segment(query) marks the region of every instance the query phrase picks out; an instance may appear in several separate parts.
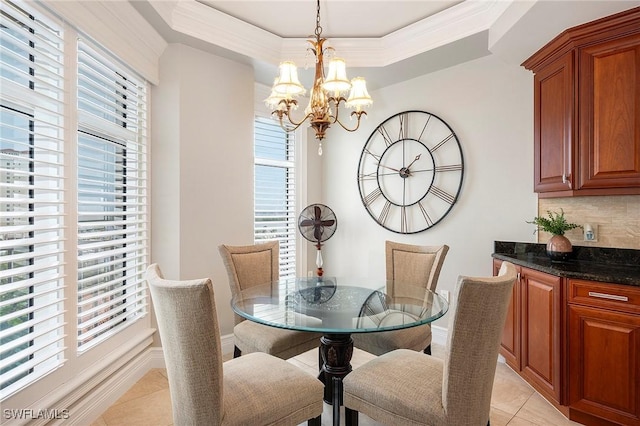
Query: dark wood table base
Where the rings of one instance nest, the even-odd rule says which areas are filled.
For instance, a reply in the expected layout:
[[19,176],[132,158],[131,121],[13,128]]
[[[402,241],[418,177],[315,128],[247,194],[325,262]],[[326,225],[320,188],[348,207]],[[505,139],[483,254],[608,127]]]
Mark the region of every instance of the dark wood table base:
[[318,379],[324,383],[324,401],[333,405],[333,425],[340,425],[340,407],[343,403],[342,396],[342,379],[353,370],[350,363],[353,353],[353,340],[350,334],[345,333],[343,334],[326,334],[319,340],[321,341],[320,352],[322,360],[322,365]]

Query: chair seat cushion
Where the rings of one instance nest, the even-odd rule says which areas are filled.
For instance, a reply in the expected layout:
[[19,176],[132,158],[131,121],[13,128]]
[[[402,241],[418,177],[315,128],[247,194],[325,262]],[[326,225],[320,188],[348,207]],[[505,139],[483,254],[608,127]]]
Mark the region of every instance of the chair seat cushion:
[[[224,410],[223,425],[256,425],[260,424],[297,425],[322,414],[323,408],[322,398],[324,390],[323,384],[316,378],[284,360],[262,353],[252,353],[223,363],[223,404]],[[282,413],[290,413],[287,417],[282,417]]]
[[352,371],[344,380],[344,405],[354,410],[364,412],[373,419],[384,424],[422,425],[445,425],[445,415],[442,403],[443,363],[440,359],[407,349],[399,349],[381,356]]
[[311,349],[319,347],[321,334],[319,333],[294,331],[260,324],[247,320],[235,325],[234,329],[235,345],[245,354],[256,352],[264,352],[283,359],[287,359]]
[[397,349],[410,349],[416,351],[422,351],[431,344],[432,334],[430,325],[424,325],[406,329],[381,332],[367,333],[356,333],[352,335],[355,347],[376,355],[381,355]]

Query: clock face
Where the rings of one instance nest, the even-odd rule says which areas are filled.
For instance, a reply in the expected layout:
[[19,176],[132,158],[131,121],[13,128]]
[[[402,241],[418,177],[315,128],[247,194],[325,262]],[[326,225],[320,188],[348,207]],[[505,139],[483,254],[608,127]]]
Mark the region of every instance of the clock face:
[[457,200],[461,189],[464,168],[462,151],[457,137],[451,128],[437,116],[424,111],[407,111],[396,114],[380,124],[369,137],[362,151],[358,168],[358,182],[361,199],[367,211],[378,224],[391,231],[404,234],[417,233],[432,227],[445,217]]

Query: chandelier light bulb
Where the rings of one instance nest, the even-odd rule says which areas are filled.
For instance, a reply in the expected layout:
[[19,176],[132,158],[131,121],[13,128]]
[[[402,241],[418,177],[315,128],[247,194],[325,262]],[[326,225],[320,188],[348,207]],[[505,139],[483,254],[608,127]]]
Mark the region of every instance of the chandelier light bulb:
[[373,102],[367,90],[366,86],[366,82],[364,78],[360,77],[355,77],[351,82],[352,85],[350,94],[345,105],[350,108],[354,108],[357,112],[361,111],[363,107],[369,107]]
[[346,64],[344,60],[340,58],[333,58],[330,62],[327,76],[322,86],[324,90],[335,93],[336,98],[340,92],[347,92],[351,88],[351,84],[346,75]]
[[276,93],[287,96],[292,96],[303,95],[306,91],[303,85],[299,82],[297,68],[293,62],[285,61],[280,64],[279,69],[280,71],[279,76],[274,83],[273,89]]

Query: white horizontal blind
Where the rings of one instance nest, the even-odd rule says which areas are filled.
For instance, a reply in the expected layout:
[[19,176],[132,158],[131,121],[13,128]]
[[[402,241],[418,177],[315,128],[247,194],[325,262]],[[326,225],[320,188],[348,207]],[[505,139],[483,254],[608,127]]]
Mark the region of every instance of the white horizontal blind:
[[295,277],[296,271],[296,235],[297,229],[295,181],[295,139],[293,133],[287,133],[273,120],[256,116],[254,127],[254,156],[255,160],[254,205],[254,239],[256,243],[277,239],[280,243],[280,278]]
[[147,144],[146,137],[147,103],[146,84],[138,79],[129,71],[117,65],[86,42],[80,41],[78,47],[78,107],[79,111],[77,188],[78,197],[78,347],[81,351],[114,334],[146,314],[146,292],[143,280],[143,273],[148,260],[148,244]]
[[0,16],[0,80],[1,90],[0,123],[0,178],[1,182],[0,211],[0,398],[4,397],[63,364],[64,338],[63,243],[65,195],[64,191],[63,118],[64,87],[63,44],[61,28],[30,10],[29,4],[3,0]]

